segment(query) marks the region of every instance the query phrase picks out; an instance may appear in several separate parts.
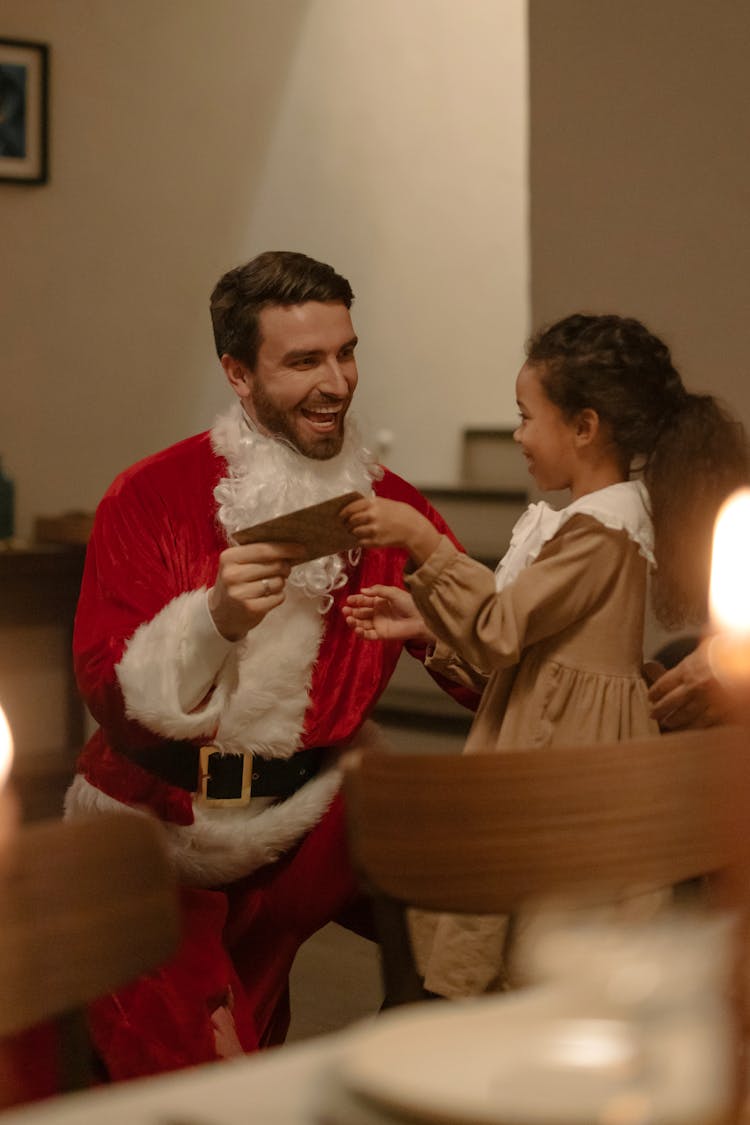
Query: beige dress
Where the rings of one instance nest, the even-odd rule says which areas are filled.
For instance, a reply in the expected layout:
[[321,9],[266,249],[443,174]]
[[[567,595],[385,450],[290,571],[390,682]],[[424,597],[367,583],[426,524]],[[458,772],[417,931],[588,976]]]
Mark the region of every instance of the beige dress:
[[[537,543],[503,585],[502,563],[497,577],[490,569],[461,553],[445,537],[423,565],[406,580],[420,610],[439,640],[429,665],[463,682],[486,683],[464,752],[480,753],[502,748],[522,750],[615,741],[658,734],[658,726],[650,717],[646,686],[641,673],[650,527],[643,488],[629,483],[591,494],[594,500],[553,514],[550,539],[537,532]],[[415,946],[427,989],[448,996],[473,995],[500,984],[506,919],[445,916],[421,917],[414,929]],[[617,515],[621,499],[625,500],[623,517]],[[603,509],[597,510],[596,498],[601,494]]]

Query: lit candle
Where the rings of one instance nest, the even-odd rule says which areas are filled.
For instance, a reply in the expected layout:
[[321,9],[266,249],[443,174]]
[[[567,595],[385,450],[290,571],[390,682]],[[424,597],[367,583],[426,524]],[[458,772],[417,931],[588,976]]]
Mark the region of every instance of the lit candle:
[[9,725],[5,713],[0,705],[0,789],[4,786],[9,775],[13,756],[13,740]]
[[732,494],[722,506],[717,517],[714,532],[710,584],[710,606],[712,620],[717,632],[711,643],[709,657],[712,669],[717,678],[731,688],[750,687],[750,488],[744,488]]
[[6,783],[10,772],[13,756],[13,741],[11,731],[3,709],[0,705],[0,867],[4,858],[5,846],[13,834],[19,818],[19,812],[17,800],[15,794]]

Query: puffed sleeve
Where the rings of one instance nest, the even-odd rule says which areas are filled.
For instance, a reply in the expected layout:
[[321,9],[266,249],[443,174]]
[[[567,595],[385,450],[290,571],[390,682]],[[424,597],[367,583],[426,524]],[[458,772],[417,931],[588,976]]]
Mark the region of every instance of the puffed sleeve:
[[493,571],[459,551],[444,537],[427,560],[406,581],[424,618],[437,637],[471,667],[485,673],[518,663],[523,649],[556,634],[587,615],[607,591],[621,567],[626,532],[608,529],[589,515],[576,515],[543,547],[534,563],[520,573],[516,581],[498,592]]

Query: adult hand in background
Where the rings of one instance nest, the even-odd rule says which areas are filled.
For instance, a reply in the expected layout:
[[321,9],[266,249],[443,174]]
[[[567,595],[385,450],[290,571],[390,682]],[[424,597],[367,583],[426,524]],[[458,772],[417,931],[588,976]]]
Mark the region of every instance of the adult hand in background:
[[734,721],[736,717],[731,697],[713,674],[707,657],[711,638],[705,638],[674,667],[663,673],[652,685],[649,691],[649,698],[652,704],[652,715],[664,731],[690,728],[702,728]]

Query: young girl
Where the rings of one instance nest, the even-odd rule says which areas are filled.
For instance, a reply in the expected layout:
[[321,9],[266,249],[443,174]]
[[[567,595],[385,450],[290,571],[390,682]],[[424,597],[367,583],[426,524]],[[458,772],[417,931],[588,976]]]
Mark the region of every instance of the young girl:
[[[712,524],[720,501],[749,475],[744,432],[709,396],[688,394],[664,344],[637,321],[613,316],[573,315],[552,325],[532,339],[515,387],[521,420],[514,435],[541,490],[570,489],[571,502],[558,512],[544,502],[531,505],[515,526],[510,547],[495,573],[462,553],[408,505],[375,499],[356,500],[341,515],[363,546],[405,546],[418,568],[405,579],[414,600],[403,590],[375,586],[349,598],[344,612],[351,627],[366,638],[421,637],[434,643],[431,667],[484,690],[465,748],[468,753],[617,741],[657,733],[642,676],[644,618],[648,569],[654,568],[654,605],[659,620],[670,625],[704,619]],[[445,996],[479,993],[496,983],[504,929],[496,920],[441,918],[426,961],[425,988]],[[640,468],[643,480],[630,478]]]

